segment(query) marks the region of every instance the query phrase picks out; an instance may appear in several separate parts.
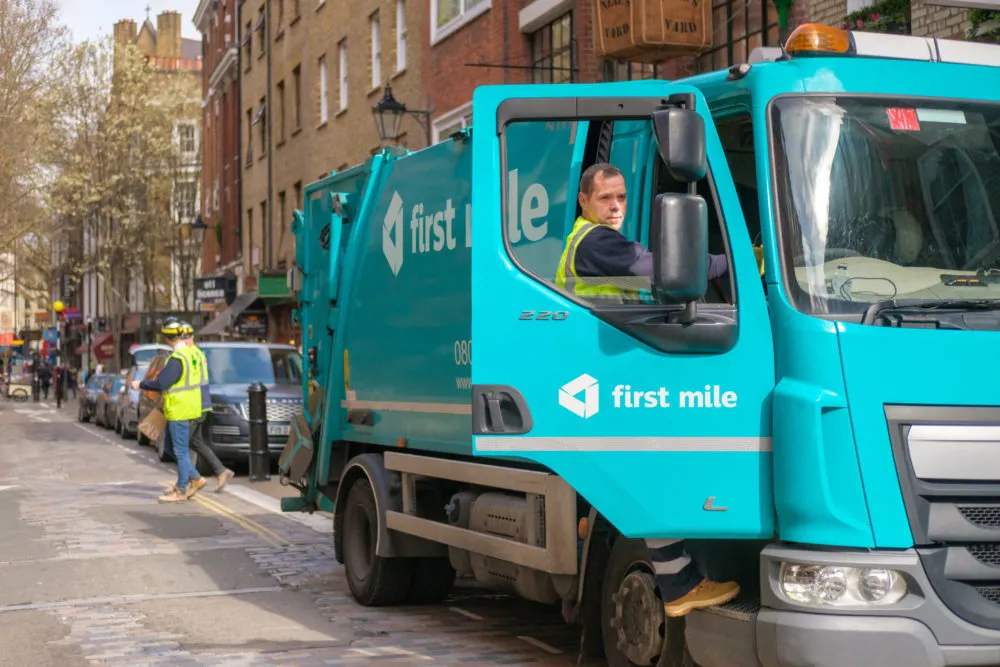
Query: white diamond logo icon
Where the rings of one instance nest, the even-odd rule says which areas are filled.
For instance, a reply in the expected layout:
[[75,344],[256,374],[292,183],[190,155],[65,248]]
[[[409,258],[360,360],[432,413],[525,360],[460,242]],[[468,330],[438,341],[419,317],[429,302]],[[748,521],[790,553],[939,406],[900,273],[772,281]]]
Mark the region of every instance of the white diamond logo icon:
[[587,374],[583,374],[559,388],[559,404],[576,415],[585,419],[589,418],[599,412],[599,384],[595,378]]
[[394,275],[398,275],[403,261],[403,245],[404,241],[403,222],[403,202],[398,192],[394,192],[383,222],[383,252]]

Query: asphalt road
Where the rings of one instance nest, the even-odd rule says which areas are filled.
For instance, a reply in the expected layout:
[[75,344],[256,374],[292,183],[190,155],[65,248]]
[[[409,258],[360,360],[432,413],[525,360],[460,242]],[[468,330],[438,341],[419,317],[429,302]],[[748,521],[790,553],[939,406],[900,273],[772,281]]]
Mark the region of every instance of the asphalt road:
[[445,604],[429,607],[366,608],[356,604],[349,594],[342,567],[334,560],[329,517],[284,515],[276,511],[278,498],[287,492],[275,483],[249,484],[243,476],[220,494],[213,493],[214,479],[190,502],[160,505],[156,499],[175,479],[175,467],[157,462],[151,450],[94,425],[77,423],[74,400],[57,412],[53,403],[13,403],[0,399],[0,667],[80,667],[94,665],[297,665],[510,665],[561,666],[577,664],[578,633],[562,623],[558,610],[487,592],[461,581]]

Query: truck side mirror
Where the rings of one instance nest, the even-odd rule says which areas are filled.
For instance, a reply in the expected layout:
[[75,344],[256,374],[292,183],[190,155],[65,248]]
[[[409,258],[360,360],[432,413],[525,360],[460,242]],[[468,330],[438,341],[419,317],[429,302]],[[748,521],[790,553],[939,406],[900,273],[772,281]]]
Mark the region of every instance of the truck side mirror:
[[653,111],[652,122],[660,154],[670,174],[675,180],[686,183],[692,183],[705,177],[707,170],[705,127],[703,118],[696,111],[680,108],[667,108]]
[[696,301],[706,293],[708,280],[708,238],[707,205],[701,195],[667,193],[656,196],[651,231],[651,245],[653,252],[653,286],[669,300],[686,303]]

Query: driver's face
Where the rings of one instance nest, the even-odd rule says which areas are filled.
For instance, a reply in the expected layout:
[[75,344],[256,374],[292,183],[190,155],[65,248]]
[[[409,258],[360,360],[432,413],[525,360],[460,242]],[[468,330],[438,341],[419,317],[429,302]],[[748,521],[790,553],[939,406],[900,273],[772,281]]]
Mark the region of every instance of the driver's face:
[[579,196],[579,202],[585,218],[594,223],[608,226],[618,231],[624,220],[626,208],[626,189],[624,177],[620,175],[606,177],[602,174],[597,174],[591,193],[587,195],[581,192]]

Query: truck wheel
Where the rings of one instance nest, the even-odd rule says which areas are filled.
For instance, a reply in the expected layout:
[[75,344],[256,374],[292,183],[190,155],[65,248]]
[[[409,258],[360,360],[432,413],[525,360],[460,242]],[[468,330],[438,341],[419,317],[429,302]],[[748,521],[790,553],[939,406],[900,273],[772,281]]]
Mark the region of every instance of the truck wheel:
[[410,590],[415,568],[415,561],[411,559],[379,557],[375,552],[380,518],[378,514],[372,489],[367,479],[363,477],[355,481],[347,496],[343,524],[344,535],[345,569],[350,590],[354,598],[360,603],[367,606],[380,606],[400,604],[405,600]]
[[455,579],[456,573],[448,558],[428,557],[423,557],[415,559],[415,571],[412,586],[406,599],[407,604],[436,604],[442,602],[451,590]]
[[696,667],[684,644],[683,619],[667,619],[664,614],[663,603],[656,586],[648,549],[644,541],[619,537],[614,544],[605,572],[601,598],[601,619],[605,656],[610,667]]

